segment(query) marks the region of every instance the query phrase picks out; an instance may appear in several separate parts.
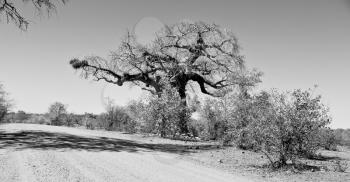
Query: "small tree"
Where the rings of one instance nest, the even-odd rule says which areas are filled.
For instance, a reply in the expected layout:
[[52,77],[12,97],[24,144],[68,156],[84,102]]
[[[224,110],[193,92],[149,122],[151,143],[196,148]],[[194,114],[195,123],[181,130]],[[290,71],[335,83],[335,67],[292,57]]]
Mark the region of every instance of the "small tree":
[[144,101],[148,99],[141,99],[139,100],[133,100],[127,104],[126,108],[125,109],[126,113],[130,116],[133,121],[135,121],[136,127],[135,125],[135,130],[144,132],[145,130],[146,120],[147,114],[145,114],[147,111],[147,103]]
[[316,150],[322,147],[322,145],[319,139],[320,133],[330,122],[330,118],[328,114],[328,109],[321,103],[320,96],[313,97],[310,91],[296,90],[290,93],[279,93],[275,91],[270,93],[264,92],[256,96],[254,96],[252,106],[250,109],[251,116],[247,119],[251,120],[245,129],[245,133],[254,145],[254,148],[264,153],[268,158],[274,167],[278,167],[286,165],[288,160],[294,162],[299,157],[305,157],[315,153]]
[[0,123],[3,120],[7,113],[11,105],[7,97],[8,94],[7,93],[3,88],[3,86],[0,82]]
[[98,122],[98,116],[91,113],[85,113],[81,121],[81,124],[87,128],[88,129],[93,129],[97,128],[99,123]]
[[66,105],[63,104],[59,102],[54,102],[49,108],[48,114],[50,118],[52,126],[53,125],[58,125],[56,126],[65,125],[66,123],[66,118],[67,114]]
[[66,115],[66,125],[72,127],[77,126],[81,123],[82,117],[82,116],[72,113],[70,113]]
[[24,121],[29,119],[30,117],[30,115],[23,111],[19,110],[15,115],[14,117],[14,121],[18,123],[20,123],[24,122]]
[[120,106],[116,106],[113,102],[112,100],[109,100],[107,105],[106,112],[101,115],[101,118],[103,121],[105,129],[110,130],[124,131],[128,132],[133,133],[137,131],[136,125],[136,121],[131,117],[129,115],[126,108]]
[[231,144],[234,137],[237,137],[237,131],[247,125],[247,119],[244,118],[250,115],[243,111],[248,111],[249,104],[248,89],[252,89],[245,86],[246,89],[244,93],[239,87],[234,86],[227,88],[225,97],[213,98],[206,98],[203,103],[199,110],[200,115],[200,119],[191,123],[197,129],[198,135],[202,138],[207,139],[222,140],[223,144]]

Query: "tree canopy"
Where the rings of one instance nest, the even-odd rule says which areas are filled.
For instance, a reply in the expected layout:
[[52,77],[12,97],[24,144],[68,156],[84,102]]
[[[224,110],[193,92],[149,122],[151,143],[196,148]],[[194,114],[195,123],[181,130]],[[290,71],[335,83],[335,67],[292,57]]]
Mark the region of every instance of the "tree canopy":
[[68,116],[67,115],[67,106],[62,103],[58,102],[56,102],[49,106],[48,114],[51,120],[51,123],[54,125],[60,125],[64,124],[64,117]]
[[220,96],[221,91],[225,88],[233,85],[252,86],[259,82],[261,73],[256,71],[248,71],[245,67],[244,57],[240,53],[240,48],[237,39],[232,32],[226,29],[222,29],[218,25],[201,22],[181,22],[176,24],[164,27],[157,35],[156,39],[148,45],[143,45],[137,42],[137,37],[131,32],[127,32],[126,36],[121,42],[119,49],[111,53],[111,57],[107,59],[97,56],[90,56],[83,59],[72,59],[70,63],[74,69],[80,70],[84,78],[91,78],[96,81],[102,80],[114,84],[121,86],[125,83],[129,83],[139,86],[143,89],[159,95],[161,94],[164,88],[164,81],[170,84],[179,91],[179,95],[182,99],[186,98],[186,85],[191,81],[197,83],[202,93],[213,96]]

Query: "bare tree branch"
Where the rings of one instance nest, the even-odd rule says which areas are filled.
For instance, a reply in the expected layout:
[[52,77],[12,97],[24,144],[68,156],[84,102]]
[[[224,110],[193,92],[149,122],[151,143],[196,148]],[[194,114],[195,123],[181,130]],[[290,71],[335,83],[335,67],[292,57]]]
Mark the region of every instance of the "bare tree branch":
[[[7,23],[13,22],[17,26],[21,29],[23,30],[27,30],[29,24],[29,20],[28,20],[24,17],[22,15],[15,6],[14,3],[13,4],[11,0],[0,0],[0,21],[1,21],[3,15],[6,19]],[[47,13],[50,14],[50,11],[56,11],[56,6],[53,0],[21,0],[25,3],[30,2],[34,6],[36,10],[40,11],[44,9],[46,9]],[[64,4],[66,4],[68,0],[59,0]]]
[[103,80],[107,82],[116,84],[121,86],[125,82],[130,82],[152,93],[160,93],[164,89],[161,80],[171,83],[172,86],[178,88],[181,97],[185,97],[186,86],[189,81],[193,81],[198,83],[202,93],[215,96],[213,92],[209,91],[208,86],[213,90],[218,91],[226,87],[237,85],[253,86],[260,81],[260,74],[251,74],[245,69],[243,58],[239,53],[239,48],[237,38],[230,32],[226,30],[221,30],[220,27],[214,24],[208,24],[201,22],[190,23],[185,22],[166,27],[166,28],[157,34],[157,38],[151,47],[145,47],[139,44],[132,33],[128,32],[126,36],[122,41],[120,48],[112,53],[112,58],[110,61],[97,57],[90,57],[82,61],[74,59],[70,62],[73,68],[80,70],[85,77],[91,76],[97,79],[95,81]]

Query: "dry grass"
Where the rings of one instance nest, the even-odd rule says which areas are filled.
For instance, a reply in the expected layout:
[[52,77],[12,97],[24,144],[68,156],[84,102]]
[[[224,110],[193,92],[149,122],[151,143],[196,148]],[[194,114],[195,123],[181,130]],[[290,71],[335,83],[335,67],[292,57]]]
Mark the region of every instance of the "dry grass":
[[320,151],[318,156],[314,160],[306,159],[302,159],[298,161],[299,166],[288,166],[282,169],[276,170],[267,167],[268,159],[263,154],[250,151],[241,150],[234,147],[219,147],[217,142],[193,142],[177,140],[164,139],[157,136],[134,135],[131,135],[134,139],[149,143],[161,143],[186,145],[187,146],[185,150],[190,150],[191,152],[184,155],[181,158],[212,167],[229,172],[235,175],[248,177],[256,181],[283,181],[287,182],[292,181],[300,182],[307,181],[341,182],[350,181],[350,148],[346,147],[339,147],[339,151]]
[[196,162],[228,171],[235,174],[239,174],[243,176],[249,176],[258,181],[328,181],[335,181],[339,182],[350,181],[350,149],[342,146],[339,151],[320,151],[319,156],[315,159],[312,160],[308,159],[302,159],[298,161],[299,166],[288,166],[282,169],[277,170],[273,170],[267,167],[268,161],[264,155],[255,152],[240,150],[233,147],[207,151],[202,151],[190,154],[189,159]]

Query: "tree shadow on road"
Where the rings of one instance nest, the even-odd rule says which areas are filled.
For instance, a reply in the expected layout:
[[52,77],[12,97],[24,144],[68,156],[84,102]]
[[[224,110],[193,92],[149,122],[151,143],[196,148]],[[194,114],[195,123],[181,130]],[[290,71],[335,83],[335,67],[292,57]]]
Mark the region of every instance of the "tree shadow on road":
[[[86,137],[75,135],[63,133],[58,133],[39,131],[25,131],[10,133],[0,131],[0,148],[5,149],[13,149],[20,150],[27,149],[50,150],[74,150],[99,151],[112,151],[116,152],[123,151],[131,152],[146,151],[156,151],[174,153],[180,153],[178,154],[193,152],[191,145],[169,144],[158,144],[144,143],[131,140],[113,138],[103,137]],[[206,150],[218,147],[214,145],[201,145],[198,149],[202,150]]]

